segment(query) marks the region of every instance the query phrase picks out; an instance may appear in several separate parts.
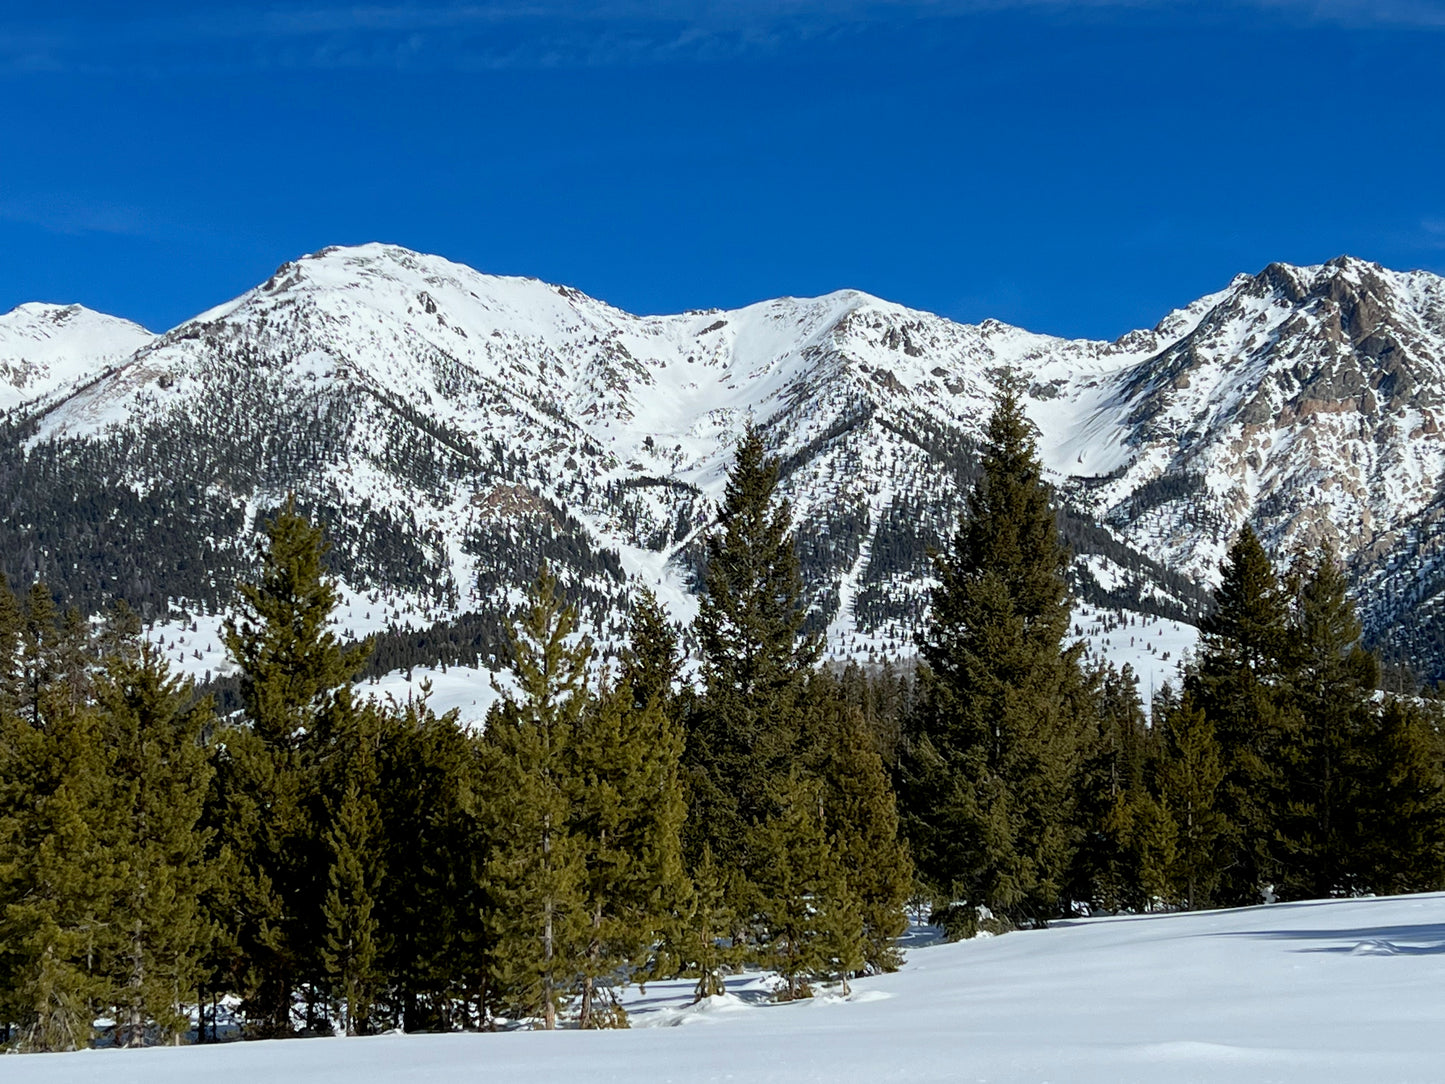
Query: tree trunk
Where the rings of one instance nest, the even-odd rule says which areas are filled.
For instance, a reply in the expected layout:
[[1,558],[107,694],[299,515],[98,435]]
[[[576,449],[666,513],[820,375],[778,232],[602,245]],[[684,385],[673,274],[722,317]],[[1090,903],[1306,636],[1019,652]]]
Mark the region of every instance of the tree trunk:
[[588,947],[589,968],[584,980],[579,1022],[579,1028],[585,1030],[590,1027],[592,1008],[595,994],[597,961],[600,955],[600,930],[602,914],[602,907],[600,901],[595,907],[592,919],[593,937]]

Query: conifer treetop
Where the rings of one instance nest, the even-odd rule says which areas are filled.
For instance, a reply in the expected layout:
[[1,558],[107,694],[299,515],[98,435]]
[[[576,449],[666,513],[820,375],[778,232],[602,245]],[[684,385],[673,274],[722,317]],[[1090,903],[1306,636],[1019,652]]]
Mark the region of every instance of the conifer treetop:
[[329,626],[338,598],[333,578],[325,571],[324,560],[328,547],[322,531],[296,512],[294,494],[267,527],[265,542],[261,545],[262,573],[258,584],[240,583],[241,611],[225,621],[223,635],[228,651],[241,670],[241,696],[254,727],[268,743],[291,744],[312,726],[316,718],[339,693],[344,696],[370,650],[369,643],[344,649]]
[[708,536],[705,588],[696,624],[704,660],[704,676],[711,690],[726,687],[746,695],[760,686],[789,678],[812,665],[822,650],[817,638],[798,638],[807,613],[801,599],[803,584],[793,541],[790,504],[775,497],[779,462],[766,454],[760,431],[750,423],[739,443],[726,491],[718,529]]

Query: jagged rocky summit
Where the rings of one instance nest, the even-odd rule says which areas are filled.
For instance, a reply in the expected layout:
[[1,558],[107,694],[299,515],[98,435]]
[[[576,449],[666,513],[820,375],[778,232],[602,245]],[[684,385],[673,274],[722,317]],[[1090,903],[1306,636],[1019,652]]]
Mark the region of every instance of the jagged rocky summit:
[[1331,542],[1348,563],[1371,637],[1428,674],[1445,674],[1440,538],[1445,280],[1424,272],[1399,273],[1346,257],[1313,268],[1273,264],[1113,342],[1058,339],[990,321],[966,326],[853,291],[669,316],[632,316],[565,286],[485,275],[441,258],[376,244],[325,250],[284,265],[264,284],[161,335],[77,307],[25,305],[0,318],[0,471],[4,472],[0,549],[12,581],[41,575],[89,611],[116,595],[191,628],[226,605],[236,578],[253,568],[256,527],[290,493],[329,526],[350,631],[430,626],[507,609],[542,558],[556,566],[604,642],[621,634],[620,603],[641,583],[654,585],[679,619],[691,616],[701,534],[714,517],[734,439],[751,417],[781,458],[808,584],[812,628],[826,631],[833,653],[862,657],[907,656],[927,603],[928,549],[943,544],[953,527],[997,375],[1009,367],[1026,374],[1042,454],[1063,501],[1085,636],[1146,666],[1196,618],[1229,538],[1247,521],[1281,552]]

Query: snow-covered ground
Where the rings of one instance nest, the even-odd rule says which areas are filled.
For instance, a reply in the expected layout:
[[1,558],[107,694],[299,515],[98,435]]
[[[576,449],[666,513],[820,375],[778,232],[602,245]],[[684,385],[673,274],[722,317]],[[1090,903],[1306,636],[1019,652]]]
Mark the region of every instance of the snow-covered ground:
[[236,1044],[213,1047],[20,1056],[3,1061],[6,1084],[220,1084],[232,1081],[320,1084],[476,1081],[862,1081],[903,1080],[1080,1084],[1139,1081],[1198,1082],[1440,1081],[1445,1071],[1445,894],[1084,921],[978,941],[911,949],[902,972],[858,981],[851,999],[826,996],[789,1006],[765,1002],[758,977],[740,977],[731,995],[686,1008],[686,984],[662,984],[632,998],[631,1031],[408,1036]]

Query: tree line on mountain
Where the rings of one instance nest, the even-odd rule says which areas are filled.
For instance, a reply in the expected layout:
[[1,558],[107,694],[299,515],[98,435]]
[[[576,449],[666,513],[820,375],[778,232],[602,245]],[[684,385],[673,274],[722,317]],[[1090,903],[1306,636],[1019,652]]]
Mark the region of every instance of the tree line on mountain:
[[[1438,714],[1417,699],[1383,695],[1333,554],[1310,555],[1283,577],[1248,530],[1231,547],[1195,661],[1144,713],[1132,673],[1088,664],[1069,637],[1068,556],[1015,381],[1003,380],[958,529],[934,559],[936,582],[918,670],[820,666],[789,509],[756,429],[740,441],[717,523],[705,536],[694,677],[685,680],[679,632],[647,596],[634,607],[616,665],[599,660],[560,579],[543,563],[521,612],[508,619],[507,675],[498,702],[476,734],[421,701],[377,703],[356,684],[376,644],[344,645],[329,624],[337,599],[321,531],[290,505],[275,517],[224,638],[236,666],[233,713],[223,714],[169,669],[124,610],[97,628],[35,584],[22,602],[0,590],[0,1026],[17,1049],[69,1049],[93,1041],[95,1020],[113,1020],[108,1040],[128,1045],[218,1035],[217,1004],[235,1005],[245,1036],[516,1026],[624,1026],[620,985],[688,975],[699,998],[721,993],[728,973],[744,964],[774,969],[782,999],[896,964],[907,906],[959,936],[1096,911],[1143,911],[1434,888],[1445,882],[1445,776]],[[463,660],[488,630],[459,627],[443,648]]]

